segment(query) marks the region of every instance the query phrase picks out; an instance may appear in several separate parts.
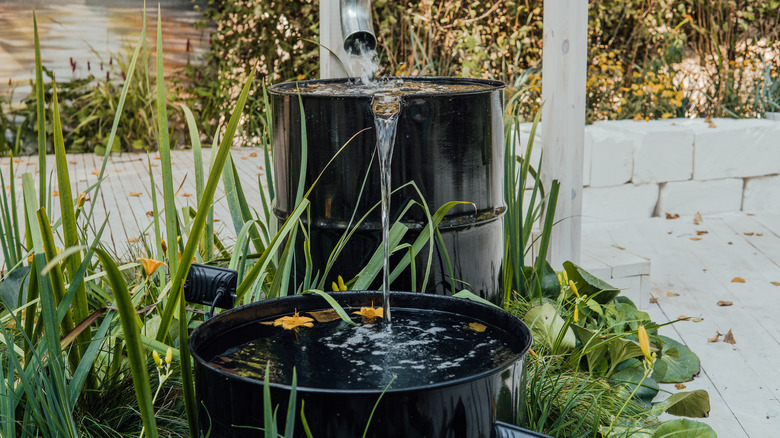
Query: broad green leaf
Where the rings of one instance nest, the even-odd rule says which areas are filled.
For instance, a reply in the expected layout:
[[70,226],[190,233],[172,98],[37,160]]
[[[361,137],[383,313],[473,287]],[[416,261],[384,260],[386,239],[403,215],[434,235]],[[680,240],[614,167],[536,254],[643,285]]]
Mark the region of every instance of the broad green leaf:
[[[653,376],[654,379],[661,383],[678,383],[692,380],[694,376],[698,375],[700,371],[700,361],[697,355],[684,345],[674,340],[664,336],[656,336],[656,339],[660,340],[662,344],[662,349],[658,358]],[[664,363],[659,368],[659,362]]]
[[618,295],[620,291],[616,288],[599,279],[580,267],[567,260],[563,265],[569,279],[575,283],[580,295],[586,295],[593,298],[597,302],[601,304],[606,304]]
[[566,332],[563,336],[559,347],[557,351],[560,352],[568,351],[574,348],[576,344],[576,338],[574,333],[570,327],[566,327],[564,320],[558,315],[557,311],[553,305],[549,303],[545,303],[541,305],[532,307],[523,318],[525,323],[530,327],[535,341],[540,342],[547,346],[550,350],[555,351],[555,343],[565,328]]
[[654,433],[653,438],[717,438],[717,435],[711,427],[704,423],[686,419],[676,419],[662,423]]
[[22,266],[10,272],[0,283],[0,296],[5,304],[6,303],[14,307],[10,309],[14,309],[26,301],[26,293],[29,280],[30,266]]
[[659,386],[653,379],[649,377],[643,380],[644,374],[644,369],[641,365],[624,369],[613,374],[610,378],[613,382],[627,384],[632,392],[636,388],[635,396],[646,408],[650,408],[653,398],[659,393]]
[[667,413],[673,415],[694,418],[705,418],[709,416],[710,408],[709,393],[704,390],[695,390],[695,391],[675,393],[665,400],[657,404],[654,408]]

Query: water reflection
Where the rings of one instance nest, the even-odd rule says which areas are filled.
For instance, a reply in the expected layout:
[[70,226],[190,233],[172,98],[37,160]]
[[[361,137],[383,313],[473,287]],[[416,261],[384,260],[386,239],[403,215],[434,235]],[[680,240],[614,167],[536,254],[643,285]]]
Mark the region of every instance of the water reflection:
[[[143,0],[0,0],[0,92],[6,94],[10,79],[16,87],[15,93],[17,98],[29,93],[29,79],[34,76],[34,49],[33,8],[37,16],[43,64],[54,71],[58,80],[65,80],[75,77],[84,77],[91,73],[98,75],[101,58],[108,63],[110,54],[120,52],[124,46],[136,47],[142,24]],[[211,29],[195,29],[195,22],[202,18],[202,14],[194,10],[192,0],[158,0],[147,1],[148,47],[153,54],[156,49],[156,26],[158,1],[162,11],[162,34],[166,73],[195,59],[207,49]],[[206,1],[197,1],[202,6]]]

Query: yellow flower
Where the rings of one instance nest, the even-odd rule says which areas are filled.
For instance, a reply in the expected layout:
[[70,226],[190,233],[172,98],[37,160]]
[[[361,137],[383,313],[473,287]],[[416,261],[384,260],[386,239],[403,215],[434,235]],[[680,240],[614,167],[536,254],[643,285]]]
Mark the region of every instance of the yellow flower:
[[363,307],[358,311],[353,312],[353,313],[361,316],[365,321],[363,322],[371,322],[378,317],[383,318],[383,309],[380,307],[374,308],[372,302],[372,307]]
[[165,363],[168,365],[170,365],[172,361],[173,355],[172,349],[173,348],[169,347],[166,352],[165,359]]
[[144,268],[147,278],[154,274],[159,267],[164,265],[167,266],[166,263],[152,259],[144,258],[137,258],[137,261],[140,261]]
[[296,330],[301,326],[310,328],[313,327],[313,323],[314,319],[309,317],[299,315],[297,310],[297,308],[292,316],[287,316],[281,317],[275,320],[273,324],[275,326],[281,325],[283,329],[288,330]]
[[157,351],[155,350],[153,350],[152,355],[157,368],[159,369],[162,365],[162,361]]
[[638,333],[638,337],[641,350],[647,360],[651,361],[650,347],[649,338],[648,334],[644,326],[639,326]]

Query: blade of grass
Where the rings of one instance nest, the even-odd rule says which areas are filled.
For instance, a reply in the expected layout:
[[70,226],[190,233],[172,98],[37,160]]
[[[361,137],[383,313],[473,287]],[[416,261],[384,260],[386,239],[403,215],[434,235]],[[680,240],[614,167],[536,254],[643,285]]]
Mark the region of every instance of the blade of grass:
[[[180,106],[185,116],[189,132],[195,170],[195,174],[197,198],[197,202],[200,202],[205,185],[204,170],[201,143],[196,121],[192,112],[183,102]],[[212,237],[213,233],[213,221],[210,225],[207,220],[207,229],[200,241],[201,255],[206,262],[212,257],[213,249]],[[213,212],[213,207],[209,207],[209,211]],[[209,233],[209,225],[212,229]]]
[[144,351],[139,332],[134,307],[124,279],[116,264],[108,253],[101,248],[96,248],[95,251],[107,275],[107,279],[113,291],[120,319],[136,396],[143,423],[144,431],[149,438],[157,438],[158,434],[147,367],[146,362],[147,356]]
[[34,32],[35,68],[36,82],[35,87],[36,99],[38,140],[39,176],[39,205],[44,206],[47,198],[46,175],[46,135],[45,112],[44,89],[39,37],[36,14],[33,10]]

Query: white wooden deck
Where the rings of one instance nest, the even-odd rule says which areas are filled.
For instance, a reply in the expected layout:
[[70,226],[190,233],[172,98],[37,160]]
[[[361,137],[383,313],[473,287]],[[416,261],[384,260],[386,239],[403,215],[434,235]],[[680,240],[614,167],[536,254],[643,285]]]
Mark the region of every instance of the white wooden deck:
[[[780,324],[776,321],[780,306],[780,287],[771,282],[780,282],[780,212],[751,215],[740,213],[707,217],[697,227],[690,216],[668,221],[662,218],[610,223],[587,223],[583,226],[582,265],[616,286],[629,289],[624,293],[630,296],[658,322],[665,322],[682,315],[703,318],[701,322],[681,322],[663,329],[661,333],[681,341],[694,350],[702,359],[702,373],[696,380],[686,383],[688,390],[701,388],[709,390],[712,406],[711,417],[705,420],[724,438],[747,437],[761,438],[780,436]],[[111,156],[102,190],[96,202],[94,222],[98,226],[110,214],[109,228],[104,239],[108,246],[125,260],[132,260],[138,252],[137,239],[145,232],[151,233],[149,211],[153,210],[146,154],[117,154]],[[264,173],[262,155],[257,149],[239,149],[232,152],[249,205],[260,205],[257,176]],[[173,180],[179,207],[196,203],[192,153],[188,151],[173,151]],[[102,157],[87,154],[68,157],[74,196],[96,182]],[[225,238],[233,234],[222,185],[216,193],[215,212],[216,228]],[[35,173],[38,168],[37,157],[24,157],[14,162],[17,178],[24,172]],[[155,154],[150,154],[160,210],[162,205],[160,166]],[[725,335],[731,329],[737,344],[706,342],[718,332]],[[0,167],[8,185],[8,158],[0,159]],[[50,216],[56,217],[58,197],[54,195]],[[733,306],[719,307],[717,301],[731,301]],[[21,199],[21,178],[17,180],[17,196]],[[47,163],[49,175],[55,159],[49,157]],[[204,161],[208,162],[210,150],[204,149]],[[736,276],[745,279],[744,283],[731,282]],[[650,304],[647,293],[658,302]],[[677,391],[671,384],[665,390]]]

